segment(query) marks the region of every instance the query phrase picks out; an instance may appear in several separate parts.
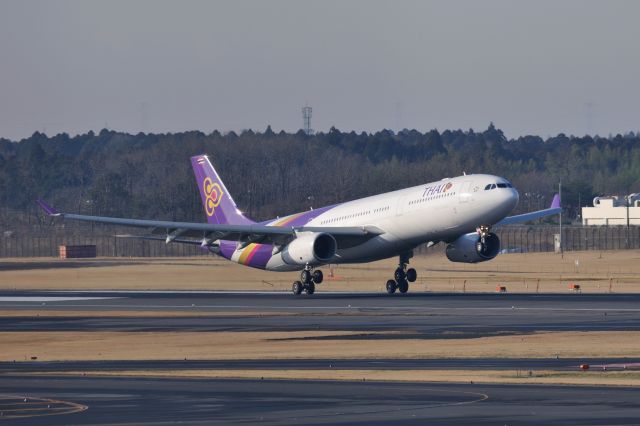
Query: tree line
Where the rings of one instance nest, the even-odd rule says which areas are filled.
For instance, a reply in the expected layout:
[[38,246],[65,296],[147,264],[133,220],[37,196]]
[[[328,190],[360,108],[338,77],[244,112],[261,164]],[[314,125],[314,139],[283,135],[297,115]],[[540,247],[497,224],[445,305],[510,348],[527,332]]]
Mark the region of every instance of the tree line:
[[560,180],[563,185],[563,205],[575,216],[580,205],[589,205],[595,195],[640,192],[640,134],[629,133],[606,137],[591,136],[577,137],[561,134],[553,137],[525,136],[509,140],[492,123],[484,132],[453,130],[420,132],[406,129],[396,133],[388,130],[371,133],[344,132],[334,128],[327,132],[315,134],[275,132],[269,127],[263,132],[251,131],[206,134],[198,131],[162,134],[129,134],[105,129],[72,137],[63,133],[51,137],[39,132],[18,142],[0,139],[0,205],[17,210],[31,210],[35,199],[44,198],[60,209],[87,214],[193,221],[204,221],[204,216],[189,160],[189,156],[204,153],[208,155],[241,209],[250,217],[259,220],[419,184],[465,173],[488,173],[508,177],[521,194],[520,212],[548,206]]

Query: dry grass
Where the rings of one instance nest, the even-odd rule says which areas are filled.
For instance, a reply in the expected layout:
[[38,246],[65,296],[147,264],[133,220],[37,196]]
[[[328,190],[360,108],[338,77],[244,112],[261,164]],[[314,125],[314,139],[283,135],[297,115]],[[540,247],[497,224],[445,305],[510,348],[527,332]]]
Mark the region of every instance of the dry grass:
[[[258,270],[241,266],[216,257],[196,257],[198,258],[116,259],[111,258],[78,260],[40,259],[6,259],[0,262],[0,290],[20,289],[119,290],[289,290],[293,280],[297,279],[298,273],[279,273]],[[584,292],[640,292],[640,250],[600,252],[569,252],[562,256],[552,253],[540,253],[500,255],[492,261],[472,265],[449,262],[441,253],[415,257],[410,264],[419,271],[418,281],[413,284],[414,291],[469,291],[494,292],[498,285],[506,286],[508,292],[568,292],[569,283],[579,284]],[[333,268],[334,277],[329,277],[330,268],[324,267],[326,279],[319,291],[383,291],[386,280],[390,278],[396,265],[396,258],[358,265],[341,265]],[[28,265],[38,265],[37,269]]]
[[295,380],[369,381],[437,382],[457,383],[522,384],[624,386],[640,386],[640,371],[592,372],[564,372],[537,370],[531,372],[531,376],[525,371],[503,370],[329,370],[270,370],[183,370],[149,371],[140,370],[126,371],[98,371],[51,373],[57,375],[152,377],[211,378],[272,379]]
[[640,332],[631,331],[583,332],[545,332],[522,336],[497,336],[468,339],[423,339],[399,338],[388,333],[366,332],[371,338],[346,339],[345,336],[360,335],[364,332],[329,331],[261,332],[73,332],[0,332],[0,361],[25,360],[35,355],[41,361],[66,360],[170,360],[281,359],[298,358],[321,359],[468,358],[546,358],[558,356],[564,358],[596,357],[603,358],[637,357],[640,352]]

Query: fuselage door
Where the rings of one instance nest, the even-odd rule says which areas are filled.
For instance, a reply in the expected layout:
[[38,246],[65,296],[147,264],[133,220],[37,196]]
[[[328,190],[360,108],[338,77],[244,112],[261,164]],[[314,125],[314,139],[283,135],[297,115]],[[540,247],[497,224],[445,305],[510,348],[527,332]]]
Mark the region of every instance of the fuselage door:
[[396,216],[401,216],[404,214],[405,208],[405,204],[407,201],[407,196],[402,195],[398,199],[396,210]]
[[471,200],[472,196],[471,191],[472,181],[464,181],[461,186],[460,188],[459,197],[459,202],[462,203],[467,203]]

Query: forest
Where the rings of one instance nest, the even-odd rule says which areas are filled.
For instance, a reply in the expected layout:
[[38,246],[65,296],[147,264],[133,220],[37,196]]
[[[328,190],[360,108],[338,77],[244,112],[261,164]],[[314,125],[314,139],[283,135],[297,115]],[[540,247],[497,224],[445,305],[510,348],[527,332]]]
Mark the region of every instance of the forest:
[[34,199],[43,198],[61,210],[100,215],[172,220],[203,221],[204,216],[189,160],[192,155],[204,153],[208,155],[240,208],[251,218],[259,220],[463,174],[480,173],[496,174],[508,178],[520,192],[519,212],[546,207],[562,181],[563,203],[570,217],[575,217],[580,205],[589,205],[595,195],[640,192],[640,135],[632,132],[605,137],[593,136],[575,137],[562,134],[544,139],[536,135],[509,139],[491,123],[485,131],[453,130],[420,132],[406,129],[396,133],[387,129],[372,133],[343,132],[337,129],[315,134],[275,132],[269,127],[265,130],[206,134],[198,131],[163,134],[129,134],[105,129],[71,137],[65,133],[49,136],[38,132],[20,141],[0,140],[0,205],[13,211],[34,211]]

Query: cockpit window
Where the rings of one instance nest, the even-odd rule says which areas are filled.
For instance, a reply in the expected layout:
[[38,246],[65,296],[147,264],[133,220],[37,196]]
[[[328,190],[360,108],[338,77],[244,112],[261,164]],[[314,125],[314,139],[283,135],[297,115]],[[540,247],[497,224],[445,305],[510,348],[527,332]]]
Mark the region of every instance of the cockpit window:
[[501,183],[487,184],[484,189],[485,191],[487,190],[491,190],[497,188],[513,188],[512,184],[508,183],[509,182],[505,183],[503,182]]

